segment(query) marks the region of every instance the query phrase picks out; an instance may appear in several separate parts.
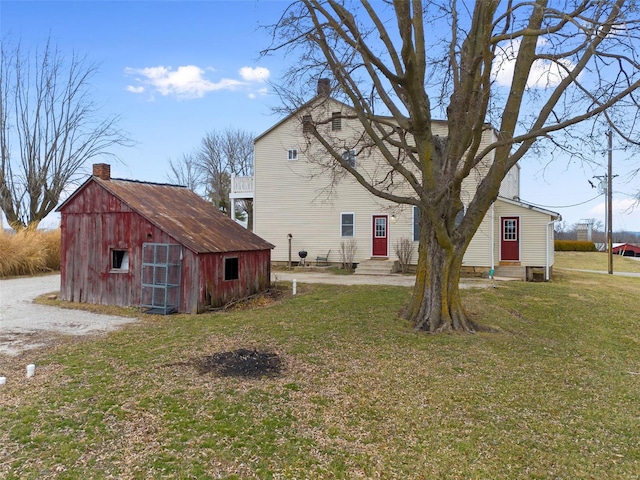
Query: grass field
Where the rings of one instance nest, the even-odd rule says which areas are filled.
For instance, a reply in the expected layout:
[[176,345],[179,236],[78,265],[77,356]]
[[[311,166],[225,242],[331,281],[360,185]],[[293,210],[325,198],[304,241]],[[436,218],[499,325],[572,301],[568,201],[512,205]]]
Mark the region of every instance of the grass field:
[[[554,268],[567,269],[576,269],[593,270],[608,271],[608,255],[603,252],[555,252],[555,264]],[[613,272],[627,272],[640,273],[640,258],[636,259],[617,255],[613,255]]]
[[[464,302],[471,315],[496,333],[432,336],[417,332],[396,316],[411,291],[396,287],[298,285],[299,295],[223,313],[194,316],[145,317],[139,323],[106,336],[79,339],[63,338],[54,350],[33,352],[17,358],[0,357],[0,375],[8,376],[8,383],[0,388],[0,477],[9,479],[144,478],[306,479],[555,478],[638,478],[640,466],[640,279],[557,270],[553,283],[503,282],[495,288],[463,291]],[[244,347],[279,353],[287,367],[279,378],[247,379],[200,374],[190,362],[207,355]],[[23,379],[24,364],[37,363],[36,377]]]

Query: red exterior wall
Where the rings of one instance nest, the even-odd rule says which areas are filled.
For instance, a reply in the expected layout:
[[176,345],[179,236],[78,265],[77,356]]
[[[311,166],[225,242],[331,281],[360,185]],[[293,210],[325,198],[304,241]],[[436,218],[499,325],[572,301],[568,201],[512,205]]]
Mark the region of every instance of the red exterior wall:
[[[96,183],[90,182],[61,209],[62,250],[61,255],[61,299],[70,301],[123,306],[139,306],[141,297],[141,276],[142,244],[146,242],[177,244],[175,239],[149,222]],[[227,253],[213,253],[197,254],[183,246],[183,256],[181,276],[180,311],[194,313],[203,311],[208,306],[220,306],[231,300],[249,295],[267,289],[270,283],[270,250]],[[111,270],[111,252],[113,248],[129,250],[129,268],[127,272]],[[238,280],[224,281],[224,258],[228,256],[238,256]]]
[[[270,285],[270,250],[231,252],[212,254],[201,254],[199,260],[197,303],[199,312],[208,306],[217,307],[225,304],[232,300],[245,297],[266,290]],[[233,258],[238,257],[238,280],[224,280],[224,270],[225,258]]]

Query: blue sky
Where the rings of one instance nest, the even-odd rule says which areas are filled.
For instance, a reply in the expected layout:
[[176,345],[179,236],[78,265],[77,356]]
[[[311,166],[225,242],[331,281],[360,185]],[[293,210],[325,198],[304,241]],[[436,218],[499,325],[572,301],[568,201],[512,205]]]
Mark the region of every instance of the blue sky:
[[[259,52],[269,45],[269,36],[258,26],[274,23],[289,3],[285,1],[244,0],[230,1],[22,1],[0,0],[0,33],[22,41],[24,47],[34,47],[44,42],[49,35],[63,53],[76,52],[99,64],[99,70],[92,82],[94,100],[103,105],[101,113],[121,115],[120,125],[136,143],[136,147],[113,150],[123,161],[116,163],[111,160],[113,176],[160,182],[167,181],[168,163],[197,148],[203,136],[209,131],[237,128],[260,134],[280,119],[271,112],[279,102],[269,86],[269,81],[277,82],[284,71],[286,59],[275,56],[260,59]],[[545,169],[546,159],[527,158],[521,162],[521,199],[560,212],[569,225],[587,217],[604,221],[604,199],[587,183],[593,176],[606,174],[606,153],[597,159],[603,165],[592,170],[558,161]],[[632,201],[631,194],[640,187],[640,182],[625,184],[625,176],[632,168],[631,162],[621,162],[628,155],[614,151],[614,174],[621,175],[614,180],[614,230],[640,231],[640,209],[625,214]],[[44,226],[55,226],[58,220],[52,217]],[[603,137],[603,152],[607,142]]]

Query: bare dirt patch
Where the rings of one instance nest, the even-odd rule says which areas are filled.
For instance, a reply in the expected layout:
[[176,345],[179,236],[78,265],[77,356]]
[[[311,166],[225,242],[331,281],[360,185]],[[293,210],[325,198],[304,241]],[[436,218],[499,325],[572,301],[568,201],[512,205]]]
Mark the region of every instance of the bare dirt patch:
[[280,375],[282,368],[282,362],[277,353],[241,348],[233,351],[221,352],[195,359],[193,363],[201,374],[208,373],[212,373],[222,376],[227,376],[251,378],[266,377],[274,377]]

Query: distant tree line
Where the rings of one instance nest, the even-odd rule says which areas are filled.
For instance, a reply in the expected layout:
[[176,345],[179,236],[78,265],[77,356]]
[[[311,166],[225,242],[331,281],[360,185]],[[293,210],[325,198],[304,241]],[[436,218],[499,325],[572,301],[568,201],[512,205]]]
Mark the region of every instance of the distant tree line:
[[[587,240],[578,233],[582,227],[581,223],[568,224],[566,221],[555,223],[555,240]],[[590,218],[591,226],[591,241],[598,243],[606,243],[606,229],[604,223]],[[640,243],[640,232],[620,231],[614,231],[612,234],[612,241],[615,243]]]

